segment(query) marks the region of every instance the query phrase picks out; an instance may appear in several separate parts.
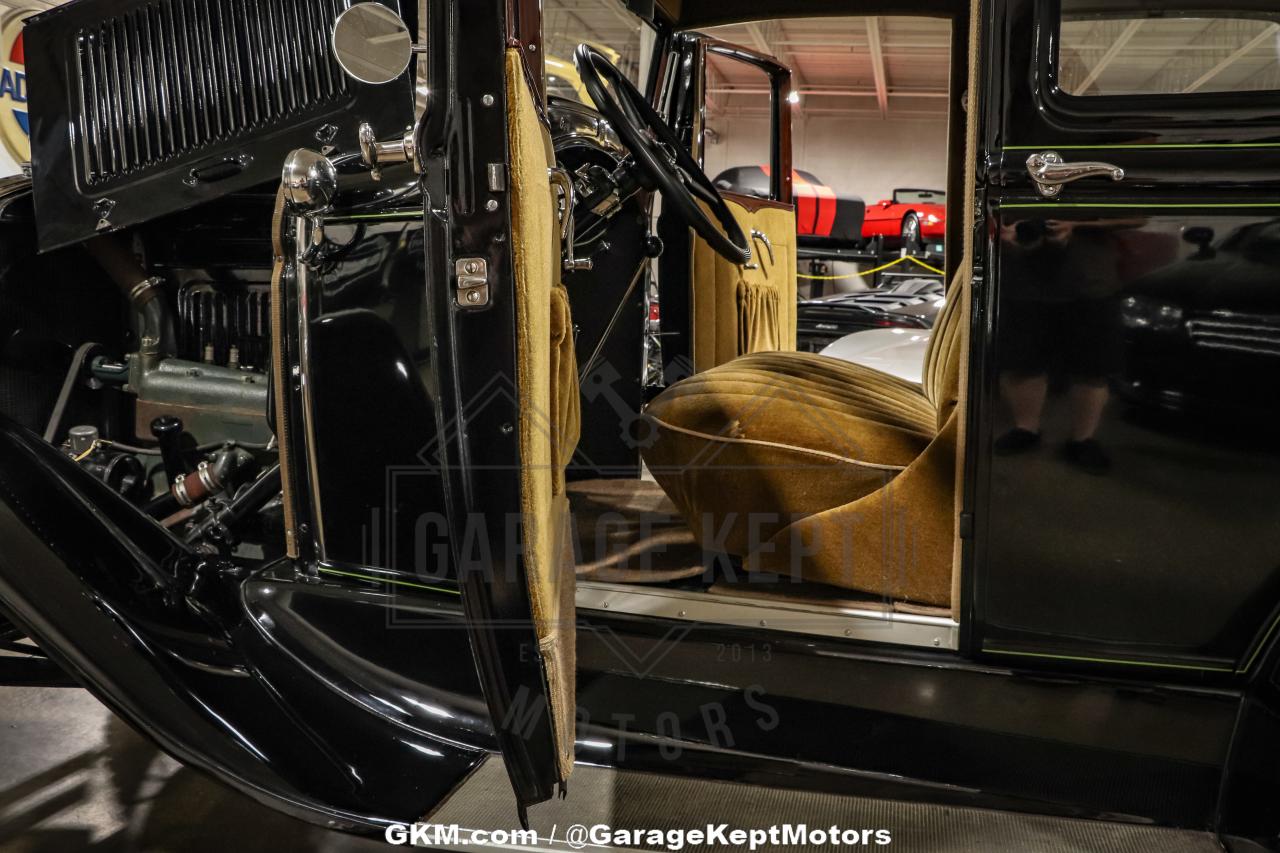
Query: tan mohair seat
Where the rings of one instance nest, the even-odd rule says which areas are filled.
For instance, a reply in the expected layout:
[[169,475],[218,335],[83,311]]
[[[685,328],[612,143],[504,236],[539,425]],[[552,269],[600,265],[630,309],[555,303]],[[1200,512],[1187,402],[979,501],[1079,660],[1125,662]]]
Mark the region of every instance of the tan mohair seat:
[[646,463],[705,548],[742,557],[747,567],[900,599],[945,606],[950,600],[953,549],[957,405],[966,296],[962,281],[954,283],[926,353],[923,387],[863,366],[820,355],[791,352],[755,353],[690,377],[665,390],[646,410],[658,437],[644,453]]

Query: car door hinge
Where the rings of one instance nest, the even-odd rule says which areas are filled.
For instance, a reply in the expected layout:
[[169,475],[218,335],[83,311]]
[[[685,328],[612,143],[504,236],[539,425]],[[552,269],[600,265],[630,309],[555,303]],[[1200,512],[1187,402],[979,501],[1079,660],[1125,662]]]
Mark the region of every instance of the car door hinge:
[[489,163],[487,166],[487,176],[488,188],[490,192],[502,192],[506,190],[507,186],[507,181],[506,176],[507,172],[505,163]]
[[959,517],[959,535],[961,539],[971,539],[973,535],[974,518],[972,512],[962,512]]

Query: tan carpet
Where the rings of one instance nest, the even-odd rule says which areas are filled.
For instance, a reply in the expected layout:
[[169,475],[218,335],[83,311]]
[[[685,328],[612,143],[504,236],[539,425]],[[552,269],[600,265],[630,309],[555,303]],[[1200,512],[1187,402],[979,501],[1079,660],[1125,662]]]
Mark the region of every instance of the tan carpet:
[[617,583],[662,583],[706,576],[708,580],[716,579],[709,591],[753,598],[783,598],[793,603],[807,603],[822,607],[836,607],[901,612],[944,617],[951,615],[949,609],[891,601],[878,597],[816,583],[793,583],[790,578],[777,578],[776,584],[757,574],[748,584],[744,570],[737,571],[739,582],[716,578],[715,573],[705,569],[706,562],[715,558],[704,554],[679,513],[657,483],[648,480],[604,479],[570,482],[568,489],[574,527],[578,579]]
[[618,583],[661,583],[696,577],[704,572],[702,548],[697,544],[683,519],[656,483],[642,480],[611,479],[574,482],[568,488],[575,533],[577,572],[579,579]]

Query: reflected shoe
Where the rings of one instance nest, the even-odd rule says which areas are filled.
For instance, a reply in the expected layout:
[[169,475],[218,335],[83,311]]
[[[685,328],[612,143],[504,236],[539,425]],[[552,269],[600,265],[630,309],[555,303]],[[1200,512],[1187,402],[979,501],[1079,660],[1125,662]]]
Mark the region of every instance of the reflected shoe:
[[1063,448],[1063,458],[1070,464],[1091,475],[1103,475],[1109,472],[1112,466],[1111,458],[1105,451],[1097,440],[1092,438],[1079,441],[1068,441]]
[[997,438],[994,443],[993,450],[998,455],[1013,455],[1030,451],[1039,447],[1041,442],[1041,433],[1015,427]]

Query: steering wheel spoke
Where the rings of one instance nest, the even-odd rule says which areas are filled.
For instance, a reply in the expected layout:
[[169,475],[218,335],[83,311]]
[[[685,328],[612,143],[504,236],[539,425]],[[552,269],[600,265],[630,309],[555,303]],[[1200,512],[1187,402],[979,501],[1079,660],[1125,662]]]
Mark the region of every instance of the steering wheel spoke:
[[724,199],[701,167],[683,146],[668,125],[629,79],[601,53],[587,44],[580,44],[574,54],[575,65],[591,99],[614,128],[634,159],[638,171],[662,192],[665,205],[677,212],[717,253],[740,266],[750,261],[751,253],[747,239]]

